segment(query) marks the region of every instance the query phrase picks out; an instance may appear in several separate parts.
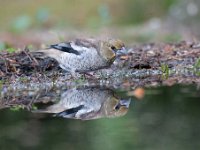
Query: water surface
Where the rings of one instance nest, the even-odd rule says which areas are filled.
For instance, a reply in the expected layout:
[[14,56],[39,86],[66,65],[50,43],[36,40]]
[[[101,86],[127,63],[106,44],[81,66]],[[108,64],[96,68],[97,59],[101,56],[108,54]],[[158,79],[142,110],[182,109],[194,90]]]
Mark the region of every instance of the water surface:
[[[199,115],[200,111],[199,90],[195,85],[185,86],[176,85],[171,87],[145,88],[145,94],[144,98],[139,100],[135,97],[125,96],[126,91],[117,89],[96,89],[99,97],[103,94],[100,92],[108,92],[103,96],[113,95],[118,98],[118,102],[116,99],[113,103],[109,100],[107,102],[102,100],[104,104],[98,112],[88,116],[92,118],[76,118],[74,114],[75,114],[83,108],[73,109],[67,112],[62,110],[60,111],[67,113],[65,118],[61,115],[57,115],[43,111],[53,105],[53,104],[59,104],[60,100],[59,96],[53,98],[57,98],[56,103],[53,102],[44,104],[33,104],[35,108],[23,109],[17,107],[3,108],[0,111],[0,116],[1,120],[0,127],[0,149],[21,149],[100,149],[149,149],[196,149],[200,148],[199,138],[200,140],[200,122]],[[131,101],[119,109],[119,100],[130,100],[131,97]],[[87,107],[90,111],[94,106],[96,107],[101,104],[94,104],[90,102],[86,102],[81,105],[92,105]],[[55,94],[49,94],[44,94],[42,99],[50,97],[55,96]],[[116,115],[119,110],[124,107],[127,108],[122,111],[124,113]],[[63,95],[61,94],[67,90],[63,90],[57,91],[57,95]],[[110,113],[105,114],[106,110],[113,113]],[[75,98],[74,103],[78,103]],[[99,113],[98,117],[93,117]],[[39,113],[40,108],[43,112]],[[84,117],[88,117],[87,115],[83,115]],[[28,104],[25,102],[24,106]]]

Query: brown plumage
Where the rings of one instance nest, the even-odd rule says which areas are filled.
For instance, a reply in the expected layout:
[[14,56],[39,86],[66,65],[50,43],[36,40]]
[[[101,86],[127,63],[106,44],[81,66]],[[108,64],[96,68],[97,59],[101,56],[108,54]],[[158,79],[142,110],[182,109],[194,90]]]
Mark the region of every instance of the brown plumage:
[[125,49],[125,46],[123,42],[119,40],[113,39],[106,40],[82,39],[77,39],[74,41],[52,45],[47,49],[43,50],[36,51],[36,53],[41,53],[48,57],[49,57],[53,58],[57,60],[61,68],[73,74],[73,73],[78,72],[83,72],[90,71],[110,66],[112,64],[116,57],[116,53],[118,50]]

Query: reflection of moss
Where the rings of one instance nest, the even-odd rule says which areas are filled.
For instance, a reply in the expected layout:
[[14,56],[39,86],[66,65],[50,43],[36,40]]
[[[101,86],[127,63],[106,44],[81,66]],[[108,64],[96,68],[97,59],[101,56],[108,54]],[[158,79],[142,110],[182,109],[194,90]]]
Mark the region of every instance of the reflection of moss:
[[36,105],[33,104],[31,108],[33,110],[37,110],[38,109]]
[[14,106],[9,109],[12,111],[18,111],[23,109],[25,108],[21,105],[16,105],[18,106]]

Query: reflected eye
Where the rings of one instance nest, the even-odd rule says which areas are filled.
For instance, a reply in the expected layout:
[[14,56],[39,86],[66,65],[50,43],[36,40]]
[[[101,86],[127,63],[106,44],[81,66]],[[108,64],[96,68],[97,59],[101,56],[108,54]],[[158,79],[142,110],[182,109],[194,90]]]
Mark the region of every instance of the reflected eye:
[[119,110],[120,108],[120,104],[118,104],[115,106],[115,110]]
[[111,46],[112,51],[113,50],[116,50],[116,47],[115,46]]

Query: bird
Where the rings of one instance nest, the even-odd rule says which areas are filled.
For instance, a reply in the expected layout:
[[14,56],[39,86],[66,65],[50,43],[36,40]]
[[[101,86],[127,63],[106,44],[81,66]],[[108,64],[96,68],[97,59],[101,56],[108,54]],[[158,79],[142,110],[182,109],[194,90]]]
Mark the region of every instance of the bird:
[[[85,88],[77,88],[67,89],[62,92],[60,96],[59,101],[52,103],[50,104],[52,105],[47,105],[41,109],[39,108],[36,110],[31,111],[34,113],[43,113],[43,114],[47,113],[54,114],[55,117],[72,118],[72,119],[89,120],[103,118],[105,117],[110,118],[118,117],[123,116],[128,112],[128,110],[131,100],[129,99],[124,99],[116,96],[113,90],[109,89],[104,89],[96,87],[89,87]],[[40,97],[40,99],[45,99],[42,97]]]
[[73,75],[77,72],[82,73],[96,70],[108,67],[113,63],[116,57],[116,53],[121,50],[125,50],[125,45],[121,40],[117,39],[109,39],[105,40],[95,39],[75,39],[75,40],[67,42],[63,42],[56,44],[50,45],[48,48],[40,50],[33,52],[34,53],[39,53],[46,57],[49,57],[54,59],[58,62],[60,67]]

